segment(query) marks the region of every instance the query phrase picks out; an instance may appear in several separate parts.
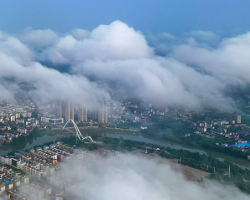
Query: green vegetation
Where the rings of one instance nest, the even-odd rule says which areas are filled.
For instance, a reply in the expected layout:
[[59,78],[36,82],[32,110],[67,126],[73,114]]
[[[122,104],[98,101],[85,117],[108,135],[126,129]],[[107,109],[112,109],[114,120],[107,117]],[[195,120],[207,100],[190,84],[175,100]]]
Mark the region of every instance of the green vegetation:
[[17,131],[17,127],[15,123],[16,122],[12,122],[8,124],[10,125],[8,126],[10,126],[12,131]]
[[159,121],[157,120],[151,119],[151,122],[154,123],[146,128],[148,129],[141,130],[142,133],[151,136],[159,136],[164,137],[165,134],[166,136],[166,133],[187,133],[192,132],[194,131],[190,123],[180,120],[181,119],[176,120],[172,118],[170,118],[163,121]]
[[121,122],[117,124],[117,128],[128,129],[132,128],[133,129],[140,129],[141,127],[141,123],[140,122],[136,122],[129,121],[125,122]]
[[250,126],[250,116],[244,115],[242,115],[242,123],[247,124],[245,125]]
[[216,145],[216,143],[227,143],[232,144],[234,143],[233,139],[232,141],[228,141],[224,136],[218,136],[215,138],[207,138],[203,136],[193,134],[189,137],[184,137],[185,132],[186,133],[193,133],[194,131],[188,122],[184,122],[180,120],[169,119],[169,120],[157,122],[150,126],[145,130],[141,130],[141,133],[149,136],[153,138],[160,138],[169,141],[182,144],[187,145],[191,147],[206,149],[211,151],[223,153],[237,158],[242,158],[246,159],[247,155],[243,152],[237,149],[219,146],[220,145]]
[[38,113],[35,111],[31,113],[31,117],[34,118],[38,118]]
[[79,127],[86,127],[91,125],[87,122],[82,122],[82,121],[76,125]]
[[210,117],[217,119],[225,119],[232,118],[232,113],[220,112],[219,112],[214,111],[210,113],[209,116]]
[[[219,146],[221,145],[216,145],[216,143],[229,143],[227,139],[226,141],[226,138],[222,136],[219,136],[215,138],[208,138],[198,135],[192,134],[192,135],[188,137],[184,137],[183,135],[178,135],[175,137],[164,138],[171,141],[176,142],[187,145],[193,147],[197,148],[201,148],[209,150],[226,154],[236,158],[241,158],[246,159],[247,157],[247,155],[243,152],[237,149],[227,147]],[[234,143],[233,141],[230,143]]]
[[204,121],[205,121],[205,115],[193,114],[190,120],[193,122]]
[[[96,149],[97,147],[98,149],[98,145],[95,143],[87,143],[81,140],[77,139],[77,147],[80,147],[91,151]],[[67,138],[63,138],[60,140],[66,144],[73,145],[71,146],[76,145],[76,137],[74,136],[72,136]]]

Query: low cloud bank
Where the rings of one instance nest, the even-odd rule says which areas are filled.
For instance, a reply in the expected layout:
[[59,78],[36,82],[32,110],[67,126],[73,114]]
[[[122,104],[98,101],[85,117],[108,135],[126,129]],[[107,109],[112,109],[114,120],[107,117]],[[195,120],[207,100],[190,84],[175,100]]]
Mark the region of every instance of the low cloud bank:
[[173,200],[197,200],[201,199],[208,200],[231,200],[238,199],[245,200],[250,199],[248,195],[243,193],[233,186],[226,186],[212,181],[206,180],[202,183],[198,183],[186,180],[181,171],[178,164],[170,164],[167,160],[160,158],[150,158],[146,156],[142,156],[127,154],[119,154],[115,156],[110,156],[104,159],[94,154],[87,154],[89,155],[82,160],[75,160],[61,165],[61,171],[56,173],[52,179],[58,179],[59,183],[61,182],[65,183],[66,189],[76,200],[88,199],[91,200],[118,200],[116,199],[126,200],[130,199],[135,200]]
[[[248,33],[231,38],[227,38],[220,41],[219,37],[213,33],[199,30],[187,34],[185,39],[178,40],[178,37],[165,33],[149,37],[153,47],[149,46],[146,38],[141,32],[137,31],[120,21],[116,21],[108,25],[102,25],[91,31],[76,29],[68,33],[60,34],[50,30],[37,30],[27,29],[23,34],[15,35],[0,33],[0,58],[1,62],[0,73],[0,78],[6,77],[14,77],[20,81],[25,81],[33,83],[37,89],[33,92],[40,100],[47,101],[57,99],[83,104],[88,108],[95,107],[101,99],[110,100],[110,82],[119,86],[121,98],[137,98],[148,103],[156,103],[161,105],[189,107],[194,109],[208,107],[229,110],[237,109],[236,103],[224,93],[232,87],[243,87],[249,84],[250,80],[248,76],[250,62],[247,56],[250,49],[250,34]],[[69,73],[60,73],[60,66],[69,66]],[[163,50],[168,49],[164,57],[153,52]],[[56,67],[52,69],[45,66],[40,63],[47,63]],[[94,77],[94,81],[88,77]]]

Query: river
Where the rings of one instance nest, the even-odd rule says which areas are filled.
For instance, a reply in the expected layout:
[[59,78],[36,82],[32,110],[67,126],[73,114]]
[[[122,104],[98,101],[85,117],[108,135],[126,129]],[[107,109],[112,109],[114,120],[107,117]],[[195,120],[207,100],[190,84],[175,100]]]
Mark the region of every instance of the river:
[[47,135],[42,135],[44,136],[41,136],[34,138],[29,142],[23,143],[24,144],[19,144],[13,147],[4,147],[0,148],[0,156],[5,155],[7,155],[8,152],[12,152],[13,151],[29,149],[37,145],[41,145],[45,143],[53,141],[53,142],[56,141],[57,138],[56,137],[52,137]]
[[[106,133],[108,134],[103,134],[107,137],[114,138],[118,138],[122,137],[126,140],[139,141],[151,144],[159,145],[160,146],[169,147],[173,149],[180,149],[187,150],[193,152],[197,152],[201,154],[210,155],[222,161],[226,160],[235,164],[236,164],[242,168],[246,168],[250,170],[250,161],[244,159],[232,157],[232,156],[217,152],[205,149],[198,148],[194,148],[189,146],[167,141],[148,138],[143,136],[142,134],[132,134],[110,133]],[[29,142],[12,147],[0,148],[0,155],[7,155],[8,152],[12,151],[23,150],[31,148],[37,145],[41,145],[45,143],[53,141],[54,142],[57,138],[58,137],[47,136],[49,135],[45,135],[35,138]]]
[[122,137],[126,140],[130,140],[142,142],[149,143],[165,147],[169,147],[173,149],[180,149],[187,150],[193,152],[198,152],[198,153],[212,156],[222,161],[225,160],[226,160],[235,164],[242,168],[246,168],[250,170],[250,161],[244,159],[232,157],[232,156],[217,152],[205,149],[200,149],[202,148],[196,149],[198,148],[194,149],[194,148],[189,146],[167,141],[161,140],[152,139],[142,136],[144,135],[138,134],[133,134],[135,135],[129,134],[123,134],[113,133],[109,133],[105,136],[112,138],[118,138]]

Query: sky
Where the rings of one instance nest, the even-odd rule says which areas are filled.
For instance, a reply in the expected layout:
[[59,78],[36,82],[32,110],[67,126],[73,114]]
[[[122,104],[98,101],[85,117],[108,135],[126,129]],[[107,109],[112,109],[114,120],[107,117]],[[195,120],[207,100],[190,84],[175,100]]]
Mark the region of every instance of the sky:
[[109,24],[116,20],[120,20],[132,27],[145,33],[150,33],[167,32],[176,35],[186,33],[195,30],[211,31],[223,36],[240,34],[250,30],[250,23],[249,25],[250,14],[249,9],[250,5],[250,1],[244,0],[239,1],[235,0],[194,0],[190,1],[184,0],[159,0],[155,1],[149,0],[96,0],[88,1],[76,0],[72,1],[68,0],[45,0],[41,1],[25,0],[18,2],[11,0],[6,1],[0,1],[0,30],[11,33],[23,32],[28,27],[35,29],[51,29],[58,32],[67,32],[76,28],[91,30],[101,24]]

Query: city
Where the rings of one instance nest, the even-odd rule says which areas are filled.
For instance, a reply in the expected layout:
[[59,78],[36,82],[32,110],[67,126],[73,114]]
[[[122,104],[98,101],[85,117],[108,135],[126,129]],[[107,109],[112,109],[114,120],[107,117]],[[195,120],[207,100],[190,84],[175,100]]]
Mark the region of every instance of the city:
[[250,64],[250,35],[249,12],[250,2],[229,0],[153,1],[114,1],[71,1],[67,0],[55,1],[39,1],[25,0],[17,4],[13,1],[0,1],[0,103],[0,200],[162,200],[233,200],[237,199],[250,200]]
[[[124,151],[116,146],[111,147],[106,145],[112,141],[99,139],[103,137],[104,128],[107,133],[113,133],[123,135],[124,133],[133,135],[141,134],[152,138],[151,128],[155,137],[157,132],[169,132],[169,127],[162,127],[161,123],[164,123],[173,121],[178,122],[178,128],[172,127],[171,135],[162,137],[163,140],[177,142],[187,144],[191,147],[197,147],[198,144],[209,149],[213,148],[217,151],[226,154],[247,160],[250,156],[249,140],[250,134],[250,126],[242,123],[241,114],[210,111],[200,113],[188,110],[168,107],[154,107],[152,104],[146,105],[142,103],[134,104],[129,101],[113,102],[102,102],[97,110],[89,110],[85,109],[81,106],[60,101],[44,104],[34,103],[27,95],[26,100],[22,105],[18,104],[12,104],[6,101],[2,101],[1,105],[1,124],[2,126],[1,137],[2,148],[11,144],[21,142],[20,138],[24,137],[28,137],[36,132],[47,130],[46,134],[50,133],[59,139],[58,143],[49,142],[45,145],[23,150],[19,150],[8,155],[3,155],[0,160],[2,165],[1,172],[2,172],[1,195],[11,199],[23,199],[32,198],[32,195],[39,196],[39,199],[57,197],[58,200],[67,194],[60,181],[58,182],[52,181],[48,178],[55,174],[60,168],[60,162],[68,162],[72,159],[84,159],[91,152],[104,156],[124,153]],[[145,143],[141,144],[140,142],[132,144],[132,152],[151,156],[158,154],[172,162],[182,164],[182,171],[187,178],[192,180],[199,181],[206,177],[211,177],[211,174],[215,175],[215,167],[204,164],[189,164],[185,156],[181,158],[177,154],[179,153],[172,154],[173,149],[167,150],[160,150],[165,147]],[[79,151],[85,145],[92,145],[97,145],[90,151],[83,150]],[[67,143],[67,137],[73,137],[73,143],[65,144],[61,142],[59,138]],[[88,135],[80,136],[77,133],[77,129],[89,133]],[[24,192],[19,189],[24,186],[28,188],[34,188]],[[98,139],[98,141],[88,140],[89,135]],[[74,127],[70,120],[76,121]],[[52,186],[44,185],[44,181]],[[222,149],[232,149],[228,152]],[[214,146],[218,146],[220,149],[215,149]],[[67,127],[63,131],[65,124]],[[192,168],[183,168],[188,166]],[[170,123],[175,126],[176,124]]]

